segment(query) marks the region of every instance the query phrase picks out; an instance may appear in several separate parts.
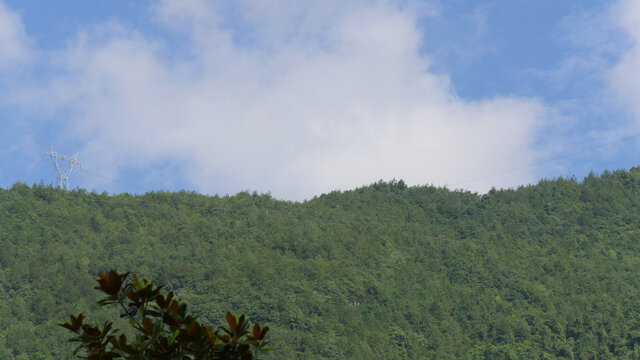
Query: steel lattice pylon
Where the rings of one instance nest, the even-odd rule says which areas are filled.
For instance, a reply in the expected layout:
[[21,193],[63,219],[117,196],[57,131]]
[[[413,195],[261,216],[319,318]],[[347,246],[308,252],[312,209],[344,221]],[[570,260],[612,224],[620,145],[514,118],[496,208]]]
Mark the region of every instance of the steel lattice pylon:
[[45,153],[45,157],[50,156],[53,162],[57,175],[56,185],[62,189],[69,190],[69,176],[75,167],[81,168],[81,163],[77,160],[78,152],[72,157],[66,156],[59,153],[55,152],[50,142],[49,144],[50,151]]

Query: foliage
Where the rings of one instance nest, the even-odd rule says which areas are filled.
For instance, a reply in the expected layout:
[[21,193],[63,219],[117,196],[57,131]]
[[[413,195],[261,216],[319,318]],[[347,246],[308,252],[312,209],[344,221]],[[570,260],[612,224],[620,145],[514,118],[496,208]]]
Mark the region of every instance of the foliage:
[[[58,327],[59,315],[87,311],[98,299],[92,274],[118,267],[167,285],[162,289],[178,294],[203,324],[214,324],[228,311],[245,313],[251,320],[270,327],[269,338],[277,348],[265,358],[270,359],[640,359],[640,168],[588,175],[584,180],[558,178],[515,189],[493,190],[483,194],[426,186],[407,186],[399,181],[381,182],[350,191],[329,193],[303,202],[278,201],[269,195],[244,192],[231,196],[206,196],[189,192],[105,195],[82,190],[62,191],[48,186],[16,184],[11,189],[0,189],[0,359],[69,360],[73,351],[66,330]],[[116,308],[97,307],[90,312],[101,324],[114,318],[114,327],[123,328]]]
[[154,287],[153,283],[145,279],[140,279],[133,273],[133,282],[127,281],[129,273],[120,274],[114,269],[107,274],[100,272],[97,289],[108,296],[99,301],[98,305],[118,305],[122,310],[120,317],[129,319],[130,324],[136,331],[135,339],[129,342],[125,333],[121,330],[113,328],[113,322],[106,320],[102,326],[97,323],[91,325],[84,323],[84,315],[70,316],[70,320],[60,325],[76,334],[71,340],[80,343],[74,354],[84,350],[86,359],[94,360],[111,359],[163,359],[240,360],[258,359],[259,355],[270,351],[266,346],[269,341],[264,339],[269,328],[254,324],[251,335],[248,330],[250,326],[244,315],[237,318],[227,311],[226,318],[229,327],[220,326],[215,332],[210,326],[201,325],[193,313],[187,315],[186,304],[175,299],[173,290],[164,295],[160,292],[164,285]]

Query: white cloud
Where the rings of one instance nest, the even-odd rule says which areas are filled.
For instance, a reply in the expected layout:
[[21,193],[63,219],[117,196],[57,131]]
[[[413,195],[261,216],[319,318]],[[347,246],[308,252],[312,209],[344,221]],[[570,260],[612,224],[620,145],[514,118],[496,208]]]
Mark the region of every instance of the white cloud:
[[631,41],[627,43],[620,59],[610,70],[608,74],[609,83],[615,95],[621,100],[623,105],[629,109],[635,118],[637,124],[640,124],[640,13],[640,3],[632,0],[621,0],[613,9],[612,15],[611,19],[619,26],[625,30]]
[[[447,77],[429,72],[430,59],[419,51],[424,37],[417,28],[416,7],[394,1],[306,2],[300,4],[274,0],[268,2],[243,0],[223,8],[202,0],[164,1],[153,8],[153,16],[184,39],[186,53],[166,55],[171,45],[160,39],[119,26],[107,26],[79,37],[75,45],[59,54],[63,69],[46,91],[49,105],[68,110],[74,115],[69,125],[77,139],[88,139],[81,153],[86,165],[110,170],[111,175],[124,167],[149,168],[164,162],[180,163],[188,179],[200,192],[223,193],[247,189],[272,192],[277,197],[300,199],[335,189],[348,189],[382,179],[401,178],[412,184],[450,184],[530,163],[539,155],[534,146],[537,132],[544,124],[549,111],[537,100],[505,97],[472,102],[458,98]],[[531,168],[462,185],[481,192],[492,186],[513,186],[535,180]]]
[[20,16],[11,10],[0,0],[0,71],[5,71],[11,66],[18,65],[31,57],[28,44],[29,40],[25,32]]

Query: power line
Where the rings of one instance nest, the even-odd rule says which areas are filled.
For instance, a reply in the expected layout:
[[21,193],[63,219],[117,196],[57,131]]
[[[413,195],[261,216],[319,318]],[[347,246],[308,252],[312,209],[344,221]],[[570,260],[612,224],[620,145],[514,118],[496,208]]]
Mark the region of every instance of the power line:
[[601,144],[594,146],[570,153],[565,154],[552,158],[535,162],[518,167],[509,169],[473,178],[451,184],[452,185],[457,185],[501,175],[508,173],[525,169],[530,167],[537,166],[543,164],[570,157],[576,155],[611,145],[617,143],[629,140],[635,138],[640,137],[640,133],[630,136],[626,137],[609,142]]
[[621,158],[617,158],[617,159],[605,162],[597,163],[599,164],[589,166],[585,166],[578,168],[577,169],[581,171],[587,171],[585,170],[593,171],[597,171],[597,169],[601,168],[601,167],[624,161],[630,160],[636,158],[636,156],[628,156]]
[[36,165],[32,166],[25,171],[24,172],[22,176],[23,179],[24,177],[26,182],[26,177],[32,173],[34,171],[39,168],[46,159],[44,156]]
[[154,190],[145,187],[129,183],[112,178],[102,175],[88,171],[85,169],[81,169],[80,171],[99,178],[116,183],[117,183],[130,187],[137,188],[143,190],[147,192],[153,191]]
[[[583,153],[608,146],[617,143],[640,137],[640,133],[629,136],[605,143],[600,144],[569,153],[564,154],[551,158],[531,163],[521,166],[496,172],[472,178],[451,184],[452,185],[457,185],[493,177],[525,169],[531,167],[536,166],[571,157]],[[103,175],[91,172],[83,168],[78,170],[101,179],[149,192],[153,190],[146,187],[126,182]],[[266,154],[262,154],[263,157],[279,153]],[[308,150],[303,153],[311,152],[315,152],[315,150]],[[621,161],[619,159],[613,162]],[[261,155],[257,155],[258,159]],[[251,161],[250,157],[249,159],[244,159]]]

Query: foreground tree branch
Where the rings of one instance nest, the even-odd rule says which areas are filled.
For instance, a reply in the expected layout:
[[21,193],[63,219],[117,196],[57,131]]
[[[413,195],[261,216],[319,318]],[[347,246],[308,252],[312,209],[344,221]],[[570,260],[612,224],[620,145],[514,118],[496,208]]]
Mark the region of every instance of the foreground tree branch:
[[92,325],[85,323],[85,316],[81,313],[76,316],[71,315],[69,319],[60,325],[76,335],[69,340],[80,344],[73,354],[81,358],[92,360],[113,359],[154,359],[207,360],[256,359],[272,349],[267,347],[268,341],[265,336],[269,329],[258,324],[251,325],[244,315],[235,316],[227,311],[226,316],[226,326],[220,326],[216,329],[199,323],[195,314],[186,312],[187,305],[175,299],[173,291],[166,293],[162,291],[164,285],[154,286],[152,282],[129,273],[119,273],[114,269],[107,274],[100,272],[96,289],[107,295],[97,303],[101,306],[118,306],[121,310],[120,318],[127,318],[136,334],[134,339],[129,340],[122,330],[113,327],[113,322],[107,320],[101,325],[96,322]]

